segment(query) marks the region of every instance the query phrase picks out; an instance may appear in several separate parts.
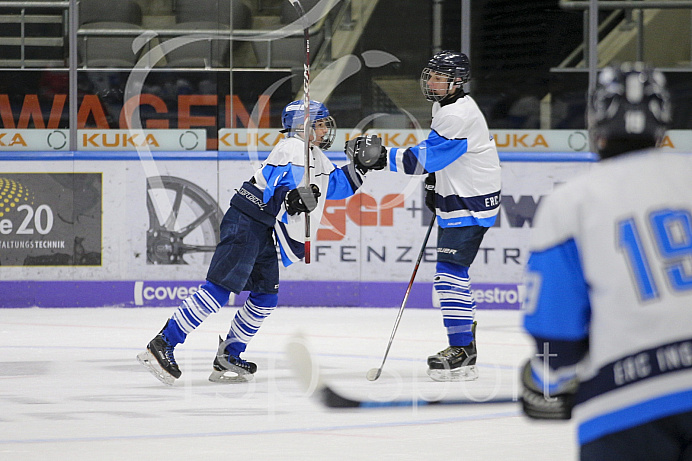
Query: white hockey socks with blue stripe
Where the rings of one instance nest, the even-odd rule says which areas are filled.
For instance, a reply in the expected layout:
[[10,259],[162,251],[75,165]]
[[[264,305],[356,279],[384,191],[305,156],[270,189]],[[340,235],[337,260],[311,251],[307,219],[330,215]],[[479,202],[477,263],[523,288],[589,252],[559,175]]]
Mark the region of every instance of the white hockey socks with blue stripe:
[[441,309],[444,324],[446,328],[450,346],[467,346],[473,341],[472,327],[475,315],[476,304],[472,295],[468,271],[468,267],[444,262],[437,262],[433,286],[433,304]]
[[241,353],[245,351],[247,345],[257,332],[261,326],[265,318],[267,318],[278,304],[278,294],[260,294],[251,292],[249,297],[236,314],[231,325],[226,341],[227,344],[226,349],[230,355],[238,357]]
[[219,311],[222,306],[227,304],[230,296],[230,291],[223,288],[210,282],[206,282],[198,291],[184,300],[171,318],[163,332],[167,341],[173,346],[183,342],[188,334],[197,327],[210,315]]

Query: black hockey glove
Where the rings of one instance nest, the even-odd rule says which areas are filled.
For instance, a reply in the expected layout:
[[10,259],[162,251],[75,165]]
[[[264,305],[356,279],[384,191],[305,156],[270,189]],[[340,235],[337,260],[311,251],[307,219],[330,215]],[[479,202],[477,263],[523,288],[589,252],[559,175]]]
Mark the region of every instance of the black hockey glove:
[[293,215],[305,212],[309,213],[316,208],[318,199],[321,195],[318,186],[314,184],[310,184],[310,190],[303,186],[290,190],[285,197],[285,201],[286,209],[289,215]]
[[428,209],[434,214],[436,214],[435,188],[436,182],[436,178],[434,173],[429,173],[424,182],[424,187],[426,192],[425,199],[425,204]]
[[527,361],[522,369],[521,374],[522,390],[520,399],[523,412],[530,418],[537,419],[560,420],[567,420],[571,419],[572,408],[574,404],[574,399],[578,386],[577,379],[567,382],[560,391],[554,395],[546,395],[543,389],[539,388],[533,380],[530,361]]
[[382,144],[382,139],[375,135],[368,135],[366,136],[359,136],[346,142],[345,148],[345,152],[348,158],[352,160],[359,172],[363,174],[370,170],[381,170],[385,168],[387,164],[387,149]]

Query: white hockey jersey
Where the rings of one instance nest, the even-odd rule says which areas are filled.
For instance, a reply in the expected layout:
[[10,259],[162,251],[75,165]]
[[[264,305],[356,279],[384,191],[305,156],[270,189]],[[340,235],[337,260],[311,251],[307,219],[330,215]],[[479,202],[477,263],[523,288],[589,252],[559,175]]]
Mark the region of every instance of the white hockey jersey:
[[[303,140],[297,137],[289,137],[280,141],[275,147],[253,177],[257,188],[263,193],[262,201],[268,206],[266,211],[276,216],[275,235],[279,244],[284,267],[304,258],[305,224],[303,213],[291,216],[287,213],[284,200],[288,191],[302,185],[305,161]],[[310,163],[311,175],[311,183],[318,186],[321,194],[316,207],[310,214],[311,236],[315,236],[324,210],[325,200],[330,199],[338,200],[352,196],[362,184],[363,178],[350,163],[340,168],[329,160],[319,147],[311,146],[312,159]]]
[[537,213],[527,270],[524,327],[535,338],[540,353],[544,353],[544,344],[549,343],[549,376],[543,374],[543,357],[532,358],[533,376],[541,384],[548,383],[553,390],[576,373],[580,382],[574,414],[579,426],[579,442],[583,444],[612,433],[673,414],[692,410],[692,155],[667,153],[654,150],[622,155],[599,163],[588,173],[560,186],[542,201]]
[[466,95],[451,103],[442,105],[438,102],[433,103],[431,131],[427,139],[415,146],[407,149],[397,148],[389,148],[389,169],[407,174],[421,175],[434,172],[436,177],[436,201],[438,224],[442,227],[460,227],[474,225],[489,227],[493,225],[499,210],[501,182],[501,170],[496,145],[490,134],[485,118],[476,103],[470,96]]

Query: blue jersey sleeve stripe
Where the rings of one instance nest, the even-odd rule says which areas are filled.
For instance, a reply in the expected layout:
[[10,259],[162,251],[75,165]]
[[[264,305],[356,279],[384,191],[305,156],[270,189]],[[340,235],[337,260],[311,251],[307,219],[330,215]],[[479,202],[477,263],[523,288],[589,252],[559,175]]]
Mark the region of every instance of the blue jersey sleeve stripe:
[[611,433],[620,431],[662,418],[687,411],[692,411],[692,389],[660,397],[591,419],[581,424],[578,430],[578,438],[581,445],[585,444]]
[[[282,264],[286,267],[305,257],[305,248],[304,243],[293,240],[289,235],[284,223],[279,222],[274,228],[277,240],[279,240],[281,244],[279,245],[281,256]],[[288,253],[290,250],[291,254]]]
[[280,186],[284,186],[290,189],[296,188],[296,180],[294,177],[294,169],[289,165],[281,165],[279,166],[267,165],[262,168],[262,174],[266,181],[267,185],[263,192],[263,199],[267,204],[275,194],[275,189]]
[[[421,153],[420,157],[426,169],[431,172],[438,171],[444,168],[456,160],[468,151],[468,143],[467,138],[447,138],[432,129],[427,139],[420,145],[425,144],[424,149],[428,151],[425,154]],[[428,153],[433,151],[434,155]]]
[[390,149],[390,168],[393,172],[398,170],[397,160],[403,167],[404,173],[412,175],[420,175],[441,170],[448,166],[456,160],[468,150],[468,143],[466,138],[453,139],[449,139],[442,136],[432,129],[427,139],[415,146],[405,149]]
[[389,152],[389,161],[390,171],[396,172],[398,171],[397,162],[397,153],[399,149],[397,148],[391,148]]
[[425,168],[430,171],[438,171],[444,168],[456,160],[468,151],[468,144],[467,139],[453,140],[447,140],[443,143],[432,148],[435,151],[436,155],[432,156],[432,159],[426,159]]
[[333,200],[338,200],[352,196],[362,183],[352,164],[347,164],[340,168],[335,168],[330,174],[328,190],[326,199]]
[[553,339],[576,341],[587,337],[591,310],[588,294],[588,287],[582,271],[578,249],[574,239],[569,239],[563,243],[542,251],[532,253],[527,264],[527,271],[538,277],[540,281],[539,293],[530,293],[536,303],[531,312],[527,312],[524,318],[524,327],[532,336]]

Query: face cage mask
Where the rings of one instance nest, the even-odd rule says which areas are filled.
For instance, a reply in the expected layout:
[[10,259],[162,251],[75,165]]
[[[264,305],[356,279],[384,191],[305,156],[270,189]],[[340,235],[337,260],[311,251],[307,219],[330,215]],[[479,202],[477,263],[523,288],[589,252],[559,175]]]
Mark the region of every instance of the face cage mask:
[[319,145],[320,149],[325,150],[331,147],[335,139],[336,133],[336,124],[334,118],[330,116],[324,118],[316,120],[316,123],[319,122],[323,123],[327,131],[322,137],[321,141],[317,144]]
[[[319,122],[324,125],[324,128],[328,130],[322,137],[320,141],[316,143],[320,149],[325,150],[332,146],[336,136],[336,124],[334,118],[331,116],[327,116],[319,119],[314,122],[311,131],[313,132],[310,134],[314,134],[314,127],[315,123]],[[302,134],[304,130],[303,130],[302,125],[296,129],[289,132],[288,136],[299,133]]]
[[[427,67],[421,72],[420,83],[421,91],[428,101],[441,101],[455,93],[457,88],[461,87],[461,82],[455,85],[454,81],[454,77],[443,72],[436,71]],[[445,94],[438,94],[428,86],[428,81],[430,78],[432,73],[445,76],[447,80],[446,84],[447,86]]]

